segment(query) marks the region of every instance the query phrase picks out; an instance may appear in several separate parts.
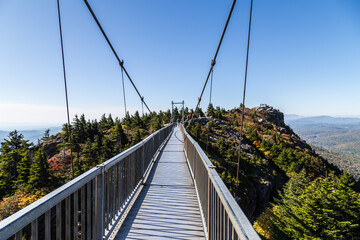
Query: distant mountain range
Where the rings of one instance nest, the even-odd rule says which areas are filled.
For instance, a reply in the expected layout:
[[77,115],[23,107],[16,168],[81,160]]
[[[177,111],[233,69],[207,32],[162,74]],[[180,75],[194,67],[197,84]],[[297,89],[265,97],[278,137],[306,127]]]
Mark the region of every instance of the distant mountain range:
[[289,115],[285,115],[285,122],[290,125],[302,125],[311,124],[309,125],[318,124],[326,124],[355,125],[359,125],[360,127],[360,118],[350,118],[338,117],[324,116],[304,117],[297,115],[291,114]]
[[[53,135],[61,131],[62,127],[52,127],[48,128],[43,128],[31,130],[19,130],[17,131],[24,135],[24,138],[35,144],[37,143],[38,139],[40,139],[44,136],[44,132],[48,129],[50,129],[50,135]],[[0,142],[3,142],[6,137],[7,139],[8,134],[12,131],[4,131],[0,130]]]
[[285,122],[302,138],[309,144],[319,147],[320,148],[314,149],[321,155],[337,165],[342,167],[359,178],[360,175],[359,163],[360,161],[360,118],[345,118],[325,116],[307,117],[303,117],[295,115],[285,115]]

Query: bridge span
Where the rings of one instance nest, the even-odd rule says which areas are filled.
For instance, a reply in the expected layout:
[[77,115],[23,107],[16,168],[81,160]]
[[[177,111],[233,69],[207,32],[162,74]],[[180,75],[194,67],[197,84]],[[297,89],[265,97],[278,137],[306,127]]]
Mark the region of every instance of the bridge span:
[[54,239],[58,240],[67,239],[198,239],[248,239],[261,240],[252,226],[222,181],[208,158],[200,147],[184,129],[182,125],[175,126],[171,124],[152,134],[143,141],[83,174],[56,190],[16,213],[0,222],[0,239]]

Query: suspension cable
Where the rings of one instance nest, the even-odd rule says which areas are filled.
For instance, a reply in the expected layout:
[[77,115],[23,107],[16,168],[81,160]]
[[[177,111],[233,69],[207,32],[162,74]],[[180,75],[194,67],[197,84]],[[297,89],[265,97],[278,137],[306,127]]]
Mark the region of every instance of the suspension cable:
[[[143,105],[144,107],[143,101],[141,103],[142,107],[142,117],[144,117],[144,109]],[[142,101],[143,99],[143,98],[142,96]]]
[[243,96],[242,109],[241,127],[240,130],[239,149],[238,159],[237,166],[237,170],[235,186],[236,186],[234,196],[235,194],[236,196],[239,183],[239,169],[240,159],[241,147],[243,128],[244,119],[245,107],[245,98],[246,90],[247,76],[248,64],[249,52],[250,38],[251,28],[252,12],[253,0],[251,0],[250,11],[249,23],[248,36],[247,46],[246,63],[245,69],[244,84]]
[[70,153],[71,160],[72,176],[74,179],[74,168],[73,163],[72,148],[71,133],[70,116],[69,111],[68,94],[67,87],[66,72],[65,61],[63,43],[62,30],[61,21],[61,17],[59,0],[57,0],[58,18],[59,25],[60,39],[61,46],[62,60],[63,75],[65,90],[66,105],[67,113],[68,131],[69,137],[68,135],[70,146],[71,155]]
[[125,90],[124,79],[123,70],[121,67],[122,82],[123,89],[123,93],[124,103],[125,113],[124,117],[126,117],[127,113],[126,100]]
[[212,102],[212,91],[213,77],[213,70],[212,68],[211,74],[210,89],[210,95],[209,106]]
[[[125,73],[132,85],[136,91],[140,99],[143,103],[152,116],[153,114],[153,113],[149,108],[147,104],[137,88],[134,83],[124,66],[124,62],[120,60],[114,48],[106,34],[96,16],[92,9],[87,0],[84,0],[85,3],[88,9],[96,23],[103,35],[108,44],[117,60],[121,68]],[[157,119],[156,120],[160,127],[161,125]]]
[[206,80],[199,98],[198,97],[198,102],[196,106],[195,111],[199,106],[200,103],[202,99],[203,94],[209,79],[211,73],[216,63],[216,59],[220,48],[225,34],[226,30],[232,14],[236,1],[237,0],[233,0],[232,5],[227,18],[226,23],[223,30],[215,55],[211,62],[211,66],[207,76]]

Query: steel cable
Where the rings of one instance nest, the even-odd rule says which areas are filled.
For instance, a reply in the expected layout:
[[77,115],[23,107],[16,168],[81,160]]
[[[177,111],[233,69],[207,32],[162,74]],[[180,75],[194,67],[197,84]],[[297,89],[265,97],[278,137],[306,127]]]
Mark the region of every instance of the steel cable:
[[61,46],[62,60],[63,76],[65,89],[66,107],[67,111],[68,131],[70,147],[71,154],[70,152],[71,162],[72,172],[72,176],[74,179],[74,170],[73,161],[72,150],[71,131],[70,118],[69,109],[68,96],[67,85],[66,72],[65,61],[63,43],[62,28],[61,21],[61,17],[59,0],[57,0],[58,18],[59,25],[60,39]]
[[[152,111],[149,108],[147,104],[137,88],[134,83],[124,66],[124,62],[120,60],[120,59],[109,39],[102,27],[96,16],[87,0],[84,0],[85,3],[88,9],[96,23],[103,35],[108,44],[117,60],[121,68],[125,73],[132,85],[136,91],[140,99],[143,103],[152,116],[153,115],[154,115]],[[160,127],[161,125],[157,119],[156,120]]]
[[241,147],[243,128],[244,119],[245,107],[245,98],[246,90],[247,76],[248,64],[249,52],[250,38],[251,28],[252,12],[253,0],[251,0],[250,11],[249,23],[248,34],[247,48],[246,61],[245,69],[244,84],[243,96],[242,109],[242,114],[240,131],[239,148],[238,160],[237,165],[237,170],[235,186],[236,186],[235,191],[235,195],[237,192],[238,187],[239,183],[238,181],[239,173],[239,169],[240,159]]
[[230,11],[229,12],[224,28],[215,54],[213,59],[211,62],[211,66],[209,72],[208,72],[206,80],[199,98],[198,97],[198,102],[196,106],[195,111],[199,106],[200,103],[202,99],[203,94],[209,79],[211,73],[216,63],[216,59],[222,43],[226,30],[232,14],[236,1],[237,0],[233,0]]

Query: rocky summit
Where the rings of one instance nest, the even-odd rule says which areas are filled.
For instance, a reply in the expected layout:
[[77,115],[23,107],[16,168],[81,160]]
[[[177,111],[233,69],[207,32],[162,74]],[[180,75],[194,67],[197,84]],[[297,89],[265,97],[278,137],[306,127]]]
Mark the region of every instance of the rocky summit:
[[[208,109],[207,116],[195,118],[186,123],[187,130],[201,146],[215,166],[219,174],[232,193],[236,195],[238,203],[251,221],[255,221],[260,214],[264,212],[266,208],[278,196],[279,192],[291,177],[291,176],[303,170],[312,178],[324,175],[329,171],[340,172],[337,168],[315,153],[310,146],[288,127],[284,122],[284,114],[279,110],[265,104],[251,109],[245,107],[243,132],[242,137],[240,133],[242,112],[242,108],[236,108],[228,111],[217,109]],[[236,173],[240,145],[240,157],[239,186],[236,190]]]

